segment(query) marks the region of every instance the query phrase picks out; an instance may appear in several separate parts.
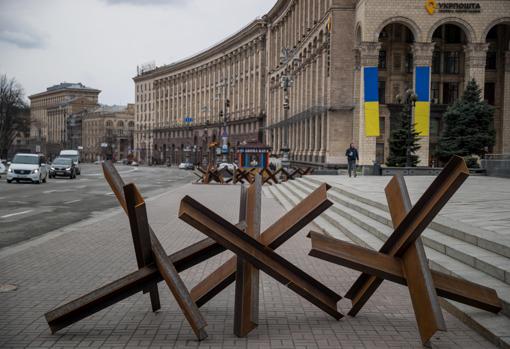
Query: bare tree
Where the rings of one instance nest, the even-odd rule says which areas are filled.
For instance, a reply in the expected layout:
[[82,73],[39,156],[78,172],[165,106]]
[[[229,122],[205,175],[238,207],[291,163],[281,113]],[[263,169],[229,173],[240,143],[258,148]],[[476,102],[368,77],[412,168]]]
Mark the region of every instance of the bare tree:
[[20,85],[14,78],[10,79],[4,74],[0,76],[0,158],[6,158],[9,149],[18,133],[21,132],[25,133],[28,132],[29,124],[28,107],[24,100],[24,93],[23,89]]

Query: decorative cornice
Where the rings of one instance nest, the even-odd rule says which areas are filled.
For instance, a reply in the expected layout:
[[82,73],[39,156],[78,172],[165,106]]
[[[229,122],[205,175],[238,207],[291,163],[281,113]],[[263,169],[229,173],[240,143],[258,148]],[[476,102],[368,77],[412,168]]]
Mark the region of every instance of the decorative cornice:
[[[261,46],[257,43],[265,41],[266,24],[265,20],[257,19],[244,28],[212,47],[189,58],[167,65],[159,67],[151,71],[133,78],[135,82],[142,81],[159,77],[164,74],[170,74],[194,65],[201,64],[208,64],[207,60],[213,60],[218,55],[223,55],[217,58],[222,60],[226,60],[226,55],[231,56],[233,51],[238,50],[240,46],[245,46],[248,40],[249,42],[255,41],[254,46]],[[182,74],[180,71],[178,74]]]
[[360,64],[363,66],[377,66],[379,59],[379,53],[381,46],[381,42],[362,42],[357,49],[359,50],[360,56]]
[[413,62],[415,66],[430,66],[432,63],[433,54],[435,43],[427,43],[417,42],[412,45]]

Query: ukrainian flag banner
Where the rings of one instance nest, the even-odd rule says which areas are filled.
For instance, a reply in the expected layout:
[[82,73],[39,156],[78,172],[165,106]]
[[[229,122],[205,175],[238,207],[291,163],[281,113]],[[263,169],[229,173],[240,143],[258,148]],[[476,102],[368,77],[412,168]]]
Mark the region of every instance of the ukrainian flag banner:
[[430,118],[430,66],[417,66],[415,69],[415,89],[417,96],[417,101],[415,107],[415,129],[419,134],[421,136],[429,136]]
[[379,109],[378,86],[378,67],[364,67],[363,70],[364,94],[364,104],[365,126],[365,137],[376,137],[380,136],[379,121]]

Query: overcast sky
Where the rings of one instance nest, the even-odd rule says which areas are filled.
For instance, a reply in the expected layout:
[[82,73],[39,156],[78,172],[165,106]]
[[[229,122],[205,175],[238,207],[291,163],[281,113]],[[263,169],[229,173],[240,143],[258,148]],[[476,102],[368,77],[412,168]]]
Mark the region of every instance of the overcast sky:
[[43,91],[49,86],[62,82],[78,82],[102,90],[98,100],[103,104],[125,104],[134,101],[134,86],[132,78],[136,73],[136,66],[153,60],[159,66],[187,57],[208,47],[239,30],[256,18],[266,13],[277,0],[71,0],[0,0],[0,73],[15,78],[24,88],[26,96]]

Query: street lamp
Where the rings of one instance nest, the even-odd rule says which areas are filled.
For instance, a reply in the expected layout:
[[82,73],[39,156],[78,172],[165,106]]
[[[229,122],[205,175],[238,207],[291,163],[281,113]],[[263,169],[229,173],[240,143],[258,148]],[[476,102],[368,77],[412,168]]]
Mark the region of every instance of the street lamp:
[[412,167],[412,162],[411,149],[413,141],[413,131],[412,127],[413,123],[413,109],[415,106],[418,97],[411,88],[405,91],[403,96],[397,94],[396,99],[397,103],[402,104],[404,109],[404,113],[408,118],[407,122],[406,153],[406,167]]
[[289,89],[293,84],[293,77],[291,73],[292,65],[297,64],[300,62],[299,58],[295,58],[294,55],[295,54],[294,50],[287,48],[283,48],[280,57],[280,62],[285,65],[288,66],[290,62],[291,68],[286,67],[288,70],[288,74],[283,75],[280,81],[280,85],[283,90],[284,94],[283,106],[284,110],[284,123],[283,121],[284,129],[283,146],[281,150],[282,152],[282,162],[281,160],[282,167],[286,168],[290,167],[290,159],[289,155],[290,151],[288,143],[288,113],[290,108],[289,97]]
[[219,136],[221,137],[222,141],[221,151],[222,155],[222,161],[227,163],[228,159],[228,136],[227,127],[229,116],[228,111],[230,107],[230,99],[229,101],[230,87],[235,83],[232,77],[229,79],[224,79],[219,86],[222,87],[223,100],[224,104],[223,106],[223,110],[220,110],[219,114],[221,126],[220,127],[220,132]]

